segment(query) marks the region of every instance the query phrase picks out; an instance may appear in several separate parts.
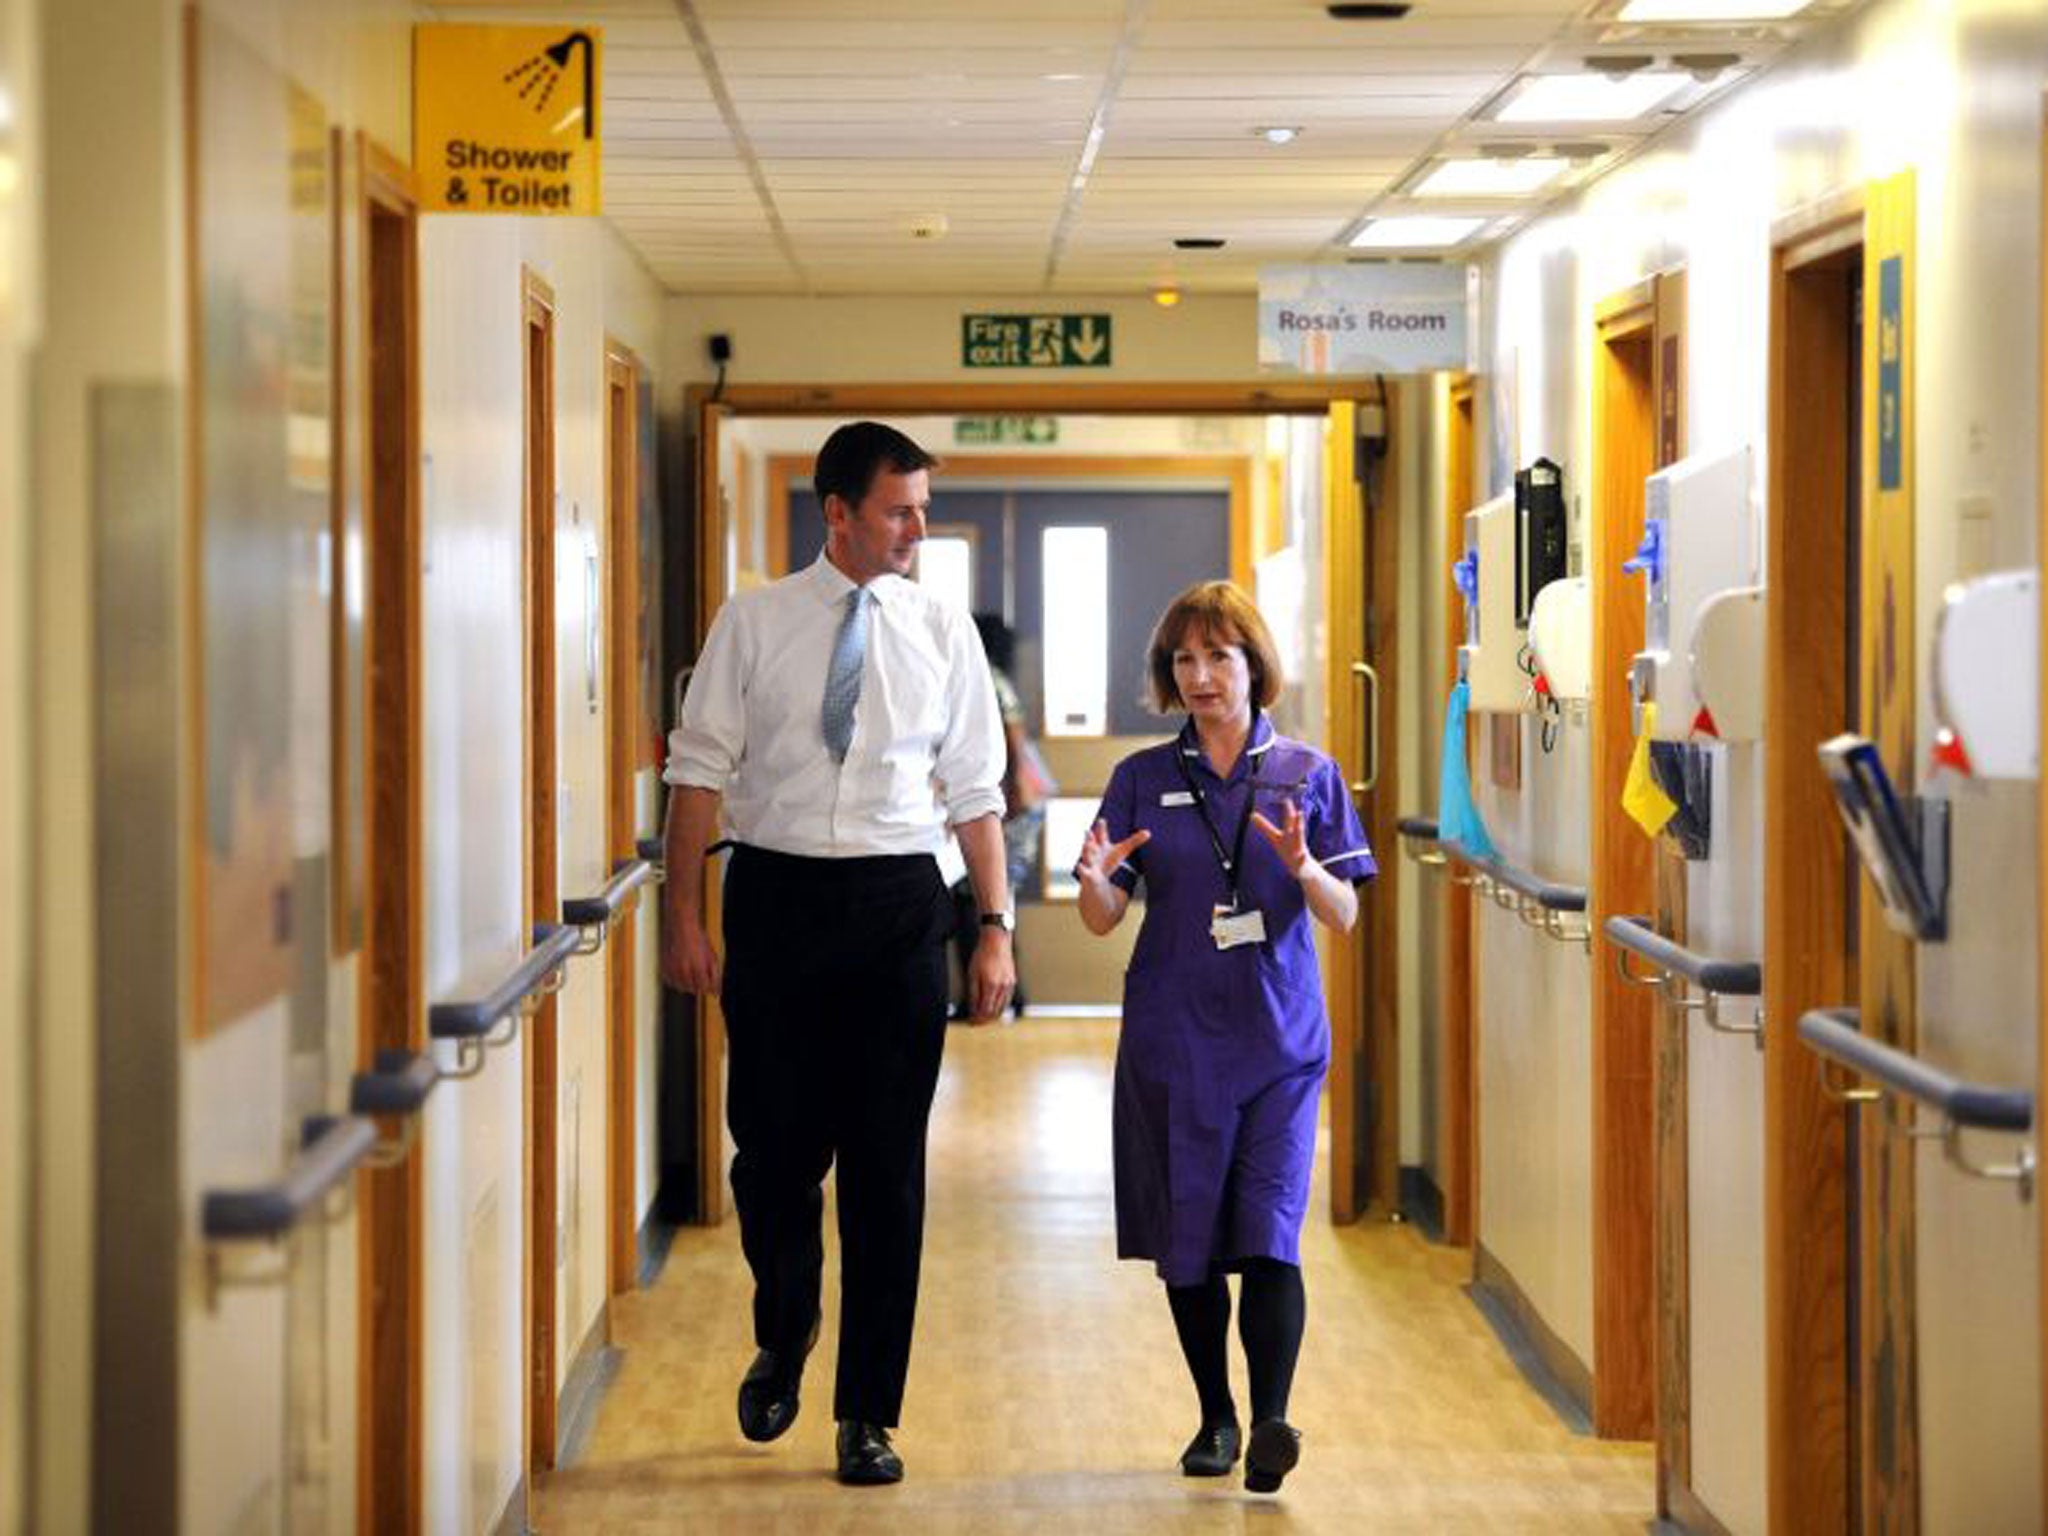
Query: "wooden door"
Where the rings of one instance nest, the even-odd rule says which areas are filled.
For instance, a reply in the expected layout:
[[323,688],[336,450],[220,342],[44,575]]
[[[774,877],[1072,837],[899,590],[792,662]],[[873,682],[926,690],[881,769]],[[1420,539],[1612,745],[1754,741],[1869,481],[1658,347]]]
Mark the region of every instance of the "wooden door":
[[[358,139],[364,306],[363,354],[365,591],[340,593],[337,610],[362,605],[364,696],[359,770],[364,792],[365,929],[359,993],[361,1064],[367,1070],[379,1049],[425,1050],[423,891],[422,654],[416,212],[409,173],[397,159]],[[423,1507],[423,1158],[417,1150],[397,1167],[359,1174],[362,1333],[359,1407],[358,1528],[365,1532],[418,1530]]]
[[1381,871],[1377,879],[1361,890],[1359,919],[1351,937],[1328,946],[1326,984],[1332,1029],[1330,1080],[1331,1206],[1333,1220],[1350,1222],[1369,1209],[1399,1217],[1398,901],[1395,883],[1403,870],[1395,827],[1400,799],[1395,744],[1397,655],[1398,489],[1391,450],[1399,396],[1390,388],[1369,405],[1341,400],[1330,405],[1325,448],[1325,608],[1330,645],[1327,660],[1327,745],[1345,775]]

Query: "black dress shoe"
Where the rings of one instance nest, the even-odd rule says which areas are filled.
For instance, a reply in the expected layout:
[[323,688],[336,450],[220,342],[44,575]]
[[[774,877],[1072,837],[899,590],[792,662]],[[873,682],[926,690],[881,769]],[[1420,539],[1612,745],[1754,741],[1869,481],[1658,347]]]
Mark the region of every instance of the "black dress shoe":
[[1253,1424],[1246,1454],[1245,1488],[1250,1492],[1271,1493],[1279,1489],[1284,1478],[1299,1462],[1301,1434],[1282,1419],[1267,1419]]
[[805,1361],[818,1336],[819,1323],[814,1321],[809,1337],[799,1350],[759,1350],[739,1386],[737,1405],[739,1424],[743,1435],[750,1441],[769,1442],[781,1436],[796,1419],[800,1405],[799,1389]]
[[837,1447],[837,1480],[843,1484],[855,1486],[885,1485],[900,1482],[905,1474],[902,1461],[891,1445],[887,1429],[879,1425],[857,1421],[842,1421],[838,1426]]
[[1191,1477],[1219,1477],[1227,1475],[1238,1459],[1241,1449],[1241,1430],[1235,1420],[1218,1423],[1204,1423],[1187,1446],[1179,1461],[1184,1475]]

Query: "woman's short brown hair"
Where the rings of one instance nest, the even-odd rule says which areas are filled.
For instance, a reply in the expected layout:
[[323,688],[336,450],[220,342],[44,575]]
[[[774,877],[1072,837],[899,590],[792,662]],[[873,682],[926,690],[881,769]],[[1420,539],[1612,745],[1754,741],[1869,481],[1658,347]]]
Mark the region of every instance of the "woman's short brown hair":
[[1249,666],[1253,707],[1267,710],[1278,698],[1283,680],[1279,657],[1269,629],[1250,597],[1230,581],[1207,581],[1188,588],[1174,599],[1155,626],[1148,654],[1148,671],[1153,707],[1163,714],[1185,707],[1173,677],[1173,654],[1194,631],[1221,642],[1241,645]]

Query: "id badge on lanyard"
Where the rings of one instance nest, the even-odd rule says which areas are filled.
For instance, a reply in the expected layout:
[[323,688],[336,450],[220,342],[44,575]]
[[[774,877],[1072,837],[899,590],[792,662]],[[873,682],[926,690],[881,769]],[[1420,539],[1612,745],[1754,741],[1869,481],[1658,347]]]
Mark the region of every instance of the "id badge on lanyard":
[[[1253,755],[1249,772],[1245,809],[1239,821],[1231,851],[1225,851],[1205,795],[1188,770],[1184,757],[1177,760],[1188,792],[1203,821],[1213,851],[1229,889],[1230,901],[1213,906],[1210,934],[1218,951],[1264,942],[1267,936],[1262,911],[1242,905],[1240,878],[1246,836],[1255,803],[1260,758]],[[1258,720],[1256,714],[1246,746],[1256,734]]]

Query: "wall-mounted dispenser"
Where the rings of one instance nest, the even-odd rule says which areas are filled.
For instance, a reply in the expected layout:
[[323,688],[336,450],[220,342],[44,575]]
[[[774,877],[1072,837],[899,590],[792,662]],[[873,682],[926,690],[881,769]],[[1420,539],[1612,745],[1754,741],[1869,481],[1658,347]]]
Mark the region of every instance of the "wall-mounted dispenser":
[[1691,725],[1695,736],[1734,742],[1753,742],[1762,739],[1764,720],[1764,656],[1766,640],[1765,588],[1759,585],[1726,589],[1707,598],[1695,613],[1691,656],[1693,689],[1700,706]]
[[1745,446],[1728,454],[1691,456],[1647,478],[1645,534],[1636,554],[1623,568],[1647,577],[1645,649],[1635,657],[1628,679],[1635,702],[1657,701],[1656,737],[1682,741],[1692,737],[1702,709],[1692,681],[1695,618],[1705,598],[1726,589],[1755,583],[1755,534],[1751,492],[1751,451]]
[[1935,763],[1976,777],[2031,780],[2039,778],[2039,708],[2038,695],[2039,575],[2034,568],[1994,573],[1948,587],[1936,622],[1933,653],[1933,708],[1940,727],[1935,750]]
[[1516,512],[1515,569],[1516,573],[1514,618],[1518,626],[1530,628],[1536,597],[1547,585],[1566,576],[1568,558],[1566,514],[1560,465],[1541,456],[1528,467],[1517,472],[1513,483]]
[[1465,514],[1465,554],[1453,569],[1454,579],[1466,602],[1466,641],[1459,653],[1460,672],[1469,686],[1470,710],[1489,712],[1526,712],[1531,706],[1529,679],[1518,664],[1525,636],[1515,622],[1513,589],[1515,518],[1513,496],[1504,493]]
[[1529,627],[1529,644],[1538,670],[1551,697],[1565,705],[1590,700],[1592,685],[1592,618],[1590,578],[1581,576],[1556,579],[1545,586],[1535,599]]

